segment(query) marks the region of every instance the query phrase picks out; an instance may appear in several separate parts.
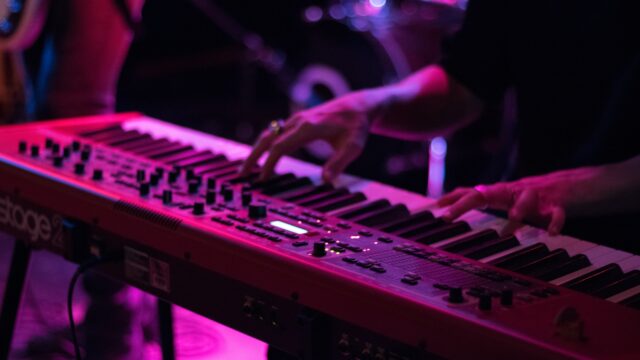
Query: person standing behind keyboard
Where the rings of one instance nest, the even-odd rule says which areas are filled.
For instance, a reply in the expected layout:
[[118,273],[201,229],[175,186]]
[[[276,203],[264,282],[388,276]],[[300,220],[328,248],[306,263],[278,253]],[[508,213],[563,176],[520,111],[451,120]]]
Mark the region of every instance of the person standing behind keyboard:
[[258,139],[242,170],[246,174],[267,151],[261,177],[269,177],[279,159],[313,140],[322,139],[330,143],[336,151],[323,166],[322,178],[330,183],[361,153],[370,132],[408,140],[423,140],[454,131],[476,120],[485,108],[502,100],[507,89],[514,89],[517,98],[518,122],[515,166],[505,172],[505,182],[457,189],[438,200],[441,206],[450,206],[443,216],[450,221],[475,208],[489,208],[505,211],[510,221],[504,230],[509,233],[524,221],[546,227],[551,234],[566,233],[581,238],[636,252],[640,247],[635,238],[635,223],[640,217],[640,146],[635,129],[640,119],[637,103],[640,98],[640,29],[636,18],[640,11],[638,2],[619,0],[606,1],[470,0],[462,27],[444,46],[445,57],[438,64],[429,66],[397,83],[382,87],[357,91],[310,109],[295,114],[283,123],[281,131],[265,130]]

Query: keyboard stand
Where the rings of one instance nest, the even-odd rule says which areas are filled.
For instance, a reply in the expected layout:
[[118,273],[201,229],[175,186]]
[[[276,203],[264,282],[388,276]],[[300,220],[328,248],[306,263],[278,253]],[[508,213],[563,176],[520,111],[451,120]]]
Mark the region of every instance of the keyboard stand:
[[30,260],[31,250],[23,240],[16,239],[13,249],[9,273],[7,279],[0,317],[0,334],[4,334],[0,338],[0,359],[8,359],[10,353],[15,324],[20,306],[22,295]]
[[[10,354],[15,325],[21,303],[23,290],[30,262],[31,250],[23,240],[16,239],[13,248],[11,262],[4,294],[0,316],[0,335],[0,359],[8,359]],[[159,331],[160,335],[160,342],[163,360],[175,360],[175,354],[173,321],[171,304],[159,298],[158,297],[157,302]]]

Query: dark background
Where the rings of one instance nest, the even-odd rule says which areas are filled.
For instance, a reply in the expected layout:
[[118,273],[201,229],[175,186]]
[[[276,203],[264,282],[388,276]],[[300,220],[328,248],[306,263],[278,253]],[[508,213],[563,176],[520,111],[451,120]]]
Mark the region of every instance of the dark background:
[[[356,28],[351,20],[329,20],[312,23],[305,21],[304,12],[310,6],[317,6],[326,11],[337,2],[304,0],[254,1],[217,0],[215,15],[246,34],[258,34],[273,53],[253,52],[248,50],[240,36],[223,30],[219,21],[214,21],[189,0],[148,0],[144,9],[143,18],[124,68],[119,86],[118,111],[135,111],[245,143],[251,143],[270,120],[289,116],[292,106],[288,93],[298,73],[308,64],[319,63],[338,69],[347,79],[353,89],[378,86],[403,76],[392,67],[380,43],[372,39],[371,32],[382,30],[393,33],[394,43],[400,45],[405,56],[411,59],[412,70],[438,60],[440,38],[445,37],[459,24],[462,11],[414,1],[397,2],[386,9],[394,20],[377,28],[362,31]],[[427,144],[410,143],[372,136],[363,155],[347,170],[351,173],[421,193],[425,193],[427,174]],[[500,110],[494,109],[490,117],[494,120],[469,128],[450,139],[447,173],[447,187],[493,180],[499,166],[489,163],[501,146],[498,129]],[[274,54],[285,63],[281,69],[271,70],[255,57],[269,58]],[[319,163],[323,159],[304,150],[295,154],[308,161]],[[319,88],[314,99],[309,99],[308,106],[332,97]],[[407,5],[412,12],[405,12]]]

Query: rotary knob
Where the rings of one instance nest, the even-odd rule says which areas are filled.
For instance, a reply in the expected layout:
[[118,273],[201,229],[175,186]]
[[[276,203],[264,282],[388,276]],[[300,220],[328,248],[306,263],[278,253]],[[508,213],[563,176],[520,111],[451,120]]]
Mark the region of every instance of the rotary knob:
[[56,154],[53,158],[53,165],[58,168],[63,166],[63,160],[64,160],[63,156],[57,155]]
[[317,257],[323,257],[327,254],[326,253],[325,243],[321,241],[317,242],[314,242],[313,246],[312,255],[312,256]]
[[241,196],[242,204],[244,206],[248,206],[251,202],[253,198],[251,192],[243,192]]
[[38,157],[40,152],[40,149],[38,145],[32,145],[30,149],[30,155],[35,158],[36,157]]
[[91,153],[91,149],[92,148],[84,146],[86,147],[82,150],[81,155],[80,157],[82,161],[87,161],[90,159]]
[[206,196],[205,200],[207,204],[214,204],[216,201],[216,192],[212,190],[208,190],[206,193],[205,198]]
[[492,304],[492,298],[490,294],[481,294],[479,298],[478,307],[479,309],[483,311],[487,311],[491,310]]
[[102,180],[103,178],[103,171],[100,169],[94,169],[93,172],[92,179],[96,181]]
[[85,172],[85,167],[84,163],[83,163],[79,162],[81,163],[76,163],[74,167],[74,173],[77,175],[83,175]]
[[249,206],[248,210],[248,214],[251,219],[261,219],[266,217],[266,206],[262,204],[252,203]]
[[20,141],[18,147],[18,151],[21,153],[26,153],[27,151],[28,145],[26,141]]
[[143,197],[145,197],[149,195],[150,191],[150,186],[149,182],[141,182],[139,186],[139,195]]
[[205,208],[204,203],[200,202],[195,202],[193,206],[193,210],[192,211],[194,215],[203,215],[205,212]]
[[233,200],[234,194],[232,188],[228,186],[224,186],[220,189],[220,193],[223,197],[226,202],[234,201]]
[[190,180],[188,184],[188,193],[191,194],[197,194],[199,189],[199,182],[198,182],[194,180]]
[[462,288],[460,287],[453,287],[449,289],[449,293],[448,300],[450,303],[457,304],[464,302],[463,294],[462,292]]

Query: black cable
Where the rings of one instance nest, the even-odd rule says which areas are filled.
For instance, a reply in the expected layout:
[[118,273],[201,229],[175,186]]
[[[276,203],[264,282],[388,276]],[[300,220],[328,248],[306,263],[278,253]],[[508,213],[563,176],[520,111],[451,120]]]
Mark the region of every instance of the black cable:
[[99,264],[117,259],[117,257],[91,257],[77,268],[73,275],[68,289],[67,300],[67,307],[69,323],[73,342],[76,360],[82,360],[80,352],[80,347],[77,338],[75,322],[73,316],[73,292],[78,279],[84,273],[91,268]]

